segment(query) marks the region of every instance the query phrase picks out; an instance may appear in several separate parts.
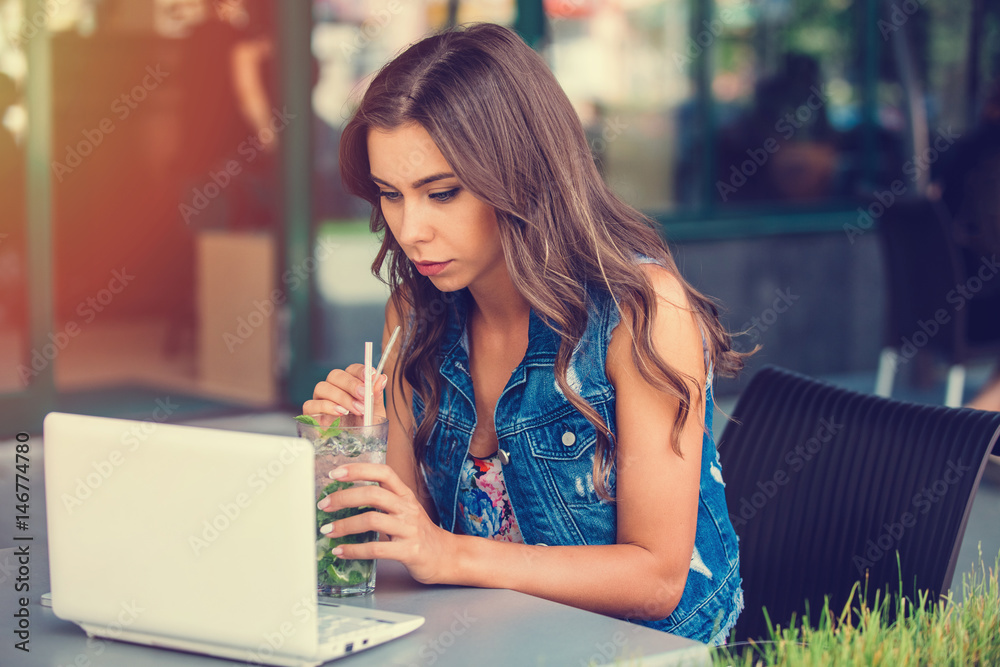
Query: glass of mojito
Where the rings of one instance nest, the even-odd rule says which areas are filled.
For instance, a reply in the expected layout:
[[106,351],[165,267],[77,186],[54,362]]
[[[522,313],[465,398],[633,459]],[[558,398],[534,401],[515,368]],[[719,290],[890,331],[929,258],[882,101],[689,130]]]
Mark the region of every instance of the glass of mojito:
[[[296,418],[299,436],[311,440],[315,456],[315,490],[316,502],[335,491],[359,484],[369,484],[374,482],[344,482],[330,479],[329,472],[341,465],[358,462],[385,463],[388,434],[388,420],[383,417],[376,417],[372,425],[364,426],[362,416],[350,414],[339,418],[329,415],[303,415]],[[316,509],[316,550],[319,599],[365,595],[374,592],[376,576],[376,560],[362,560],[342,559],[332,554],[331,550],[340,545],[376,541],[379,533],[372,531],[332,538],[321,533],[319,529],[326,524],[369,511],[371,507],[343,508],[332,513]]]

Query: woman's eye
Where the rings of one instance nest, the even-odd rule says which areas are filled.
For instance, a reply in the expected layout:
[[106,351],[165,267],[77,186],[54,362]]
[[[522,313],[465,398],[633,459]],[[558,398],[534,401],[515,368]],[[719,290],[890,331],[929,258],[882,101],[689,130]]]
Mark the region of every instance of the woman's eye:
[[440,202],[445,202],[449,201],[454,198],[457,194],[460,188],[454,188],[444,192],[429,194],[430,198]]
[[380,190],[380,196],[388,201],[396,201],[401,195],[397,192]]

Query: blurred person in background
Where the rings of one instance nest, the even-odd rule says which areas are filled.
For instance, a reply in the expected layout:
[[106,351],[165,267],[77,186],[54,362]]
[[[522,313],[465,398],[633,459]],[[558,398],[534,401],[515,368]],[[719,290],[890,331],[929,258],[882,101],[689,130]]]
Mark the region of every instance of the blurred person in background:
[[717,180],[717,191],[723,201],[778,201],[811,202],[827,198],[835,192],[839,150],[839,135],[829,121],[826,106],[828,100],[822,79],[819,60],[810,55],[790,51],[785,56],[780,69],[771,76],[761,79],[756,85],[753,107],[720,132]]
[[269,61],[273,50],[269,28],[270,2],[247,3],[242,0],[213,0],[205,20],[193,28],[185,46],[181,78],[183,89],[181,119],[184,148],[181,166],[182,202],[190,201],[195,190],[209,184],[212,173],[224,171],[227,162],[235,160],[240,166],[240,174],[215,198],[186,217],[185,222],[197,228],[241,229],[267,227],[273,223],[272,193],[275,134],[267,127],[271,114]]
[[[1000,76],[993,83],[983,108],[978,125],[957,141],[954,147],[946,156],[939,184],[942,200],[953,219],[953,231],[961,254],[967,277],[975,276],[983,265],[984,259],[996,262],[1000,252]],[[984,340],[1000,337],[1000,276],[989,280],[982,280],[982,288],[976,295],[976,300],[987,303],[973,311],[977,317],[970,322],[970,335]],[[966,407],[1000,412],[1000,361],[998,361],[991,378],[979,393]]]
[[[180,67],[181,103],[180,121],[183,146],[177,166],[181,223],[190,229],[249,230],[273,229],[276,224],[276,160],[277,134],[271,126],[276,91],[273,68],[273,15],[275,0],[208,0],[205,19],[193,27],[186,41]],[[194,282],[177,298],[177,307],[185,313],[171,321],[165,350],[170,354],[194,344],[195,314]]]

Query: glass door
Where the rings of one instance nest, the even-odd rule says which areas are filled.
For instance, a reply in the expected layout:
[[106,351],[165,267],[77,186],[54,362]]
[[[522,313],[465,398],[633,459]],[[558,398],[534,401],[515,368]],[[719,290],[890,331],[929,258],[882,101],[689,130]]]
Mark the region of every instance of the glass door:
[[51,272],[47,166],[49,118],[45,111],[48,71],[46,35],[27,19],[44,4],[39,0],[0,0],[0,361],[0,440],[22,431],[38,431],[43,415],[53,404],[53,363],[67,343],[69,334],[51,329],[52,309],[48,279]]
[[277,93],[275,26],[276,0],[151,0],[116,4],[91,0],[0,0],[0,71],[15,83],[12,105],[0,77],[0,158],[3,162],[0,217],[0,424],[6,434],[40,427],[42,414],[50,410],[146,419],[180,419],[195,415],[274,407],[282,401],[280,356],[283,309],[273,300],[284,239],[278,208],[281,135],[290,122]]

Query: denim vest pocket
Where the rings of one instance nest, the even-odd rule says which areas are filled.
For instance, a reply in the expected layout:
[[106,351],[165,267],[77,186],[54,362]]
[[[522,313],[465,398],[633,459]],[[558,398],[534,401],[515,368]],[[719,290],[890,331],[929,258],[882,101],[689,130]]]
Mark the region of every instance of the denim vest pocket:
[[616,536],[616,511],[613,505],[602,501],[596,492],[593,477],[593,462],[597,438],[594,426],[571,405],[530,424],[524,432],[536,472],[548,489],[548,496],[562,505],[565,515],[572,524],[572,533],[579,535],[579,541],[566,542],[580,544],[613,544]]
[[594,488],[592,475],[593,461],[596,442],[596,433],[592,425],[571,406],[571,410],[564,410],[527,430],[526,434],[531,454],[538,463],[538,467],[567,507],[586,506],[599,500]]

